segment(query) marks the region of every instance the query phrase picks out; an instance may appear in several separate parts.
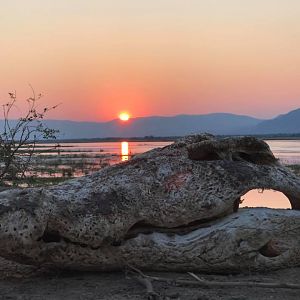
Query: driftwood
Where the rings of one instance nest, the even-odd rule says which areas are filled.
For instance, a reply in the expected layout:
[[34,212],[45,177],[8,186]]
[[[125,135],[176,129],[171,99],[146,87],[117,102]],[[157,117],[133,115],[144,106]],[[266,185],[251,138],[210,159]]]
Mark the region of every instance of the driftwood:
[[[209,135],[197,135],[188,137],[162,149],[156,149],[135,157],[131,161],[103,169],[90,176],[77,179],[52,187],[8,190],[0,193],[0,256],[26,264],[41,265],[60,268],[87,270],[119,270],[129,264],[142,269],[157,270],[224,272],[234,272],[254,270],[266,270],[300,265],[300,179],[279,163],[274,157],[267,144],[254,138],[230,138],[219,140]],[[275,210],[263,208],[249,209],[238,209],[240,198],[251,189],[275,189],[285,194],[291,202],[292,210]]]

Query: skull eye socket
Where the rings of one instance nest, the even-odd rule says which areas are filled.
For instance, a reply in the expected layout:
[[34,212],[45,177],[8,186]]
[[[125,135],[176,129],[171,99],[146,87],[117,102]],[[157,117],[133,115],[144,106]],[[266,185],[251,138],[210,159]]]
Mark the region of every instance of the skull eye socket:
[[267,165],[277,164],[277,159],[271,154],[267,153],[255,152],[235,152],[234,154],[233,152],[232,159],[235,161],[246,161],[254,164]]
[[238,153],[234,153],[233,158],[233,160],[237,160],[237,161],[241,160],[246,161],[253,163],[257,162],[256,161],[255,157],[253,157],[255,156],[244,152],[236,152]]
[[193,160],[204,161],[209,161],[220,160],[222,159],[218,153],[212,148],[201,146],[200,147],[196,146],[193,146],[188,148],[188,155],[189,159]]
[[215,152],[205,152],[207,153],[203,153],[197,156],[196,160],[211,161],[217,160],[221,160],[221,157]]

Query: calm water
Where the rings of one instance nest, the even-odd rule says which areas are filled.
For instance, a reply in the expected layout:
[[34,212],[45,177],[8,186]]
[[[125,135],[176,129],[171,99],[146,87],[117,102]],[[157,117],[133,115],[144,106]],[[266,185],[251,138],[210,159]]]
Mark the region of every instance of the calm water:
[[[56,164],[56,168],[51,176],[65,176],[65,172],[70,172],[70,165],[72,168],[72,172],[69,177],[76,177],[88,174],[98,170],[104,166],[119,163],[128,160],[134,155],[159,147],[163,147],[173,142],[130,142],[124,141],[122,142],[68,143],[62,144],[54,150],[53,145],[42,145],[45,149],[49,149],[52,151],[43,153],[43,165],[51,166]],[[263,206],[277,208],[290,208],[289,200],[281,193],[273,191],[263,191],[253,190],[246,194],[242,199],[244,200],[241,206]],[[300,164],[300,140],[266,140],[276,157],[284,164]],[[49,168],[45,171],[41,170],[38,172],[39,176],[48,176]]]
[[[159,147],[163,147],[172,143],[173,142],[129,142],[123,141],[125,142],[105,142],[83,143],[60,143],[59,149],[63,151],[64,154],[73,154],[77,152],[84,153],[88,153],[93,154],[98,153],[122,156],[122,146],[127,142],[128,152],[129,155],[135,154],[142,153],[155,148]],[[49,144],[40,144],[43,146],[47,147]],[[53,147],[51,144],[48,149],[52,149]],[[57,154],[56,152],[52,154]]]
[[300,140],[266,140],[266,141],[270,147],[276,157],[280,159],[282,163],[287,164],[300,164]]
[[[84,153],[94,155],[92,154],[101,153],[107,155],[119,156],[119,161],[122,161],[122,156],[129,156],[145,152],[158,147],[163,147],[172,143],[172,142],[125,142],[116,142],[74,143],[62,143],[59,148],[64,151],[63,154],[68,155],[66,154]],[[300,140],[266,140],[271,149],[276,157],[280,159],[282,163],[289,164],[300,164]],[[57,154],[55,151],[53,154]]]

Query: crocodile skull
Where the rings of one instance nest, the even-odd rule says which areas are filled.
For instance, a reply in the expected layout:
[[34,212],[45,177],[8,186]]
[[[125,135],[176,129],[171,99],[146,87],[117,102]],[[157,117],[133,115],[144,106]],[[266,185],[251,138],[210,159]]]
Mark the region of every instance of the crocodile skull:
[[[60,268],[96,270],[115,270],[123,268],[129,263],[138,267],[155,270],[197,270],[214,272],[270,269],[300,264],[300,179],[277,161],[266,143],[255,138],[247,137],[218,139],[213,136],[205,134],[185,137],[171,145],[138,155],[128,162],[105,168],[91,175],[70,181],[56,186],[45,188],[11,189],[0,193],[0,256],[26,264],[43,265]],[[251,209],[238,209],[240,197],[250,190],[259,188],[281,191],[289,198],[293,210]]]

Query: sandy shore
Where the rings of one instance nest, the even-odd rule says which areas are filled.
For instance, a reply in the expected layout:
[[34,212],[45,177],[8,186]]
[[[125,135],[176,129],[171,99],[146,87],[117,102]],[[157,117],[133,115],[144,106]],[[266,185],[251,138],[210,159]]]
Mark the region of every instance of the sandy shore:
[[[115,273],[65,272],[42,269],[38,269],[9,262],[1,259],[0,276],[0,299],[25,299],[23,300],[52,299],[72,300],[79,299],[108,299],[112,300],[125,299],[147,299],[146,290],[133,276],[127,276],[121,272]],[[223,299],[228,300],[276,299],[281,300],[300,299],[300,290],[292,289],[247,287],[219,288],[207,288],[184,286],[176,286],[156,281],[153,285],[155,291],[161,295],[161,299],[181,299],[194,300]],[[280,282],[300,284],[300,268],[293,268],[262,274],[252,273],[227,276],[219,275],[200,275],[207,280],[228,281],[234,281],[239,282],[243,281],[272,282]],[[152,275],[177,279],[192,279],[188,274],[168,273],[148,273],[148,275]]]

